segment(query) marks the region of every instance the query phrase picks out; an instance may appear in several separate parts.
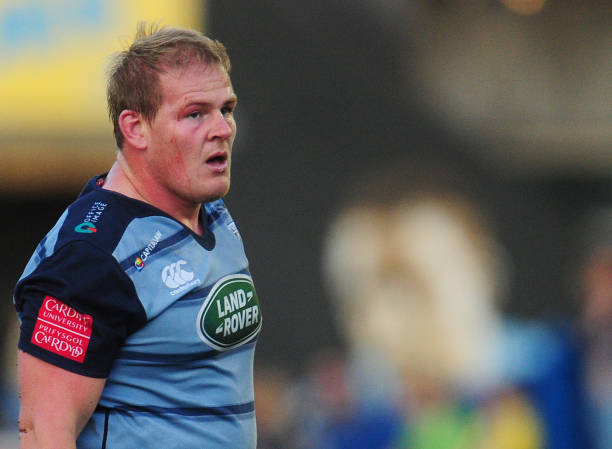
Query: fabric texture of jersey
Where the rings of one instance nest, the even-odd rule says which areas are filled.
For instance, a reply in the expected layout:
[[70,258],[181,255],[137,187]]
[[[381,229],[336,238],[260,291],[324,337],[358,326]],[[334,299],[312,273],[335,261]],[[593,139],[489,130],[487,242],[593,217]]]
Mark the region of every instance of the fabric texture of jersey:
[[14,301],[21,322],[20,349],[42,360],[82,375],[107,379],[98,407],[77,441],[77,447],[90,449],[155,448],[255,449],[256,437],[252,367],[256,339],[261,326],[261,313],[239,233],[222,199],[203,205],[201,218],[206,228],[204,235],[199,236],[163,212],[147,204],[98,187],[99,176],[91,180],[76,201],[70,205],[36,249],[15,289]]

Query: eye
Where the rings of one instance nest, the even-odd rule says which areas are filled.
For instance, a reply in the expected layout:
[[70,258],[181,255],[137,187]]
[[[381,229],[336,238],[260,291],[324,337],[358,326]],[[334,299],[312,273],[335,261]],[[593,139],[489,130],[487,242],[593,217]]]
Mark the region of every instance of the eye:
[[235,108],[235,105],[228,105],[221,108],[222,115],[231,115],[233,112]]
[[201,112],[196,110],[192,112],[187,115],[188,118],[197,119],[201,117]]

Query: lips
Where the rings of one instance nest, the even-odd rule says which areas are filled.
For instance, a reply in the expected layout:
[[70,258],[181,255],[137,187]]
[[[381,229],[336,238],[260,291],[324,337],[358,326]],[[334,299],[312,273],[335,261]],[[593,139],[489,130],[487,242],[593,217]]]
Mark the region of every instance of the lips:
[[215,152],[206,160],[206,164],[218,171],[222,171],[226,169],[227,165],[227,159],[228,161],[227,153],[223,152]]

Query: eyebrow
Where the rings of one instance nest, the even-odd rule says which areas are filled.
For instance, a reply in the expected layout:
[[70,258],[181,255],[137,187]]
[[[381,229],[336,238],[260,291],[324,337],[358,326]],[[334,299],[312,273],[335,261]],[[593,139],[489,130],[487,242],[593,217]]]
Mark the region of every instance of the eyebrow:
[[[184,108],[193,105],[195,105],[203,107],[207,107],[213,105],[213,103],[212,102],[193,100],[195,101],[187,101],[182,104],[181,108]],[[225,105],[233,103],[233,104],[237,104],[238,100],[238,96],[234,94],[227,98],[222,104]]]

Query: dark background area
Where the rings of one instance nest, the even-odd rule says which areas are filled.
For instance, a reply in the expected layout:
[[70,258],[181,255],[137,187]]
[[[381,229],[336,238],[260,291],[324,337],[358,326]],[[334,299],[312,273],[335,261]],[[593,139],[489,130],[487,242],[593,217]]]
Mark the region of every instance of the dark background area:
[[572,293],[572,274],[577,265],[576,239],[584,213],[597,204],[609,203],[612,190],[609,178],[554,173],[528,177],[506,176],[481,161],[459,140],[403,95],[406,62],[410,66],[411,46],[385,25],[364,4],[335,0],[281,6],[281,2],[211,2],[210,33],[226,44],[233,59],[233,81],[240,98],[239,119],[246,119],[246,131],[239,130],[232,189],[228,200],[243,235],[264,305],[266,324],[259,347],[259,356],[293,364],[320,346],[336,341],[332,309],[321,281],[321,240],[339,201],[355,179],[398,161],[431,160],[462,169],[475,183],[475,193],[487,209],[512,262],[510,291],[504,307],[510,314],[559,320],[569,320],[577,309]]

